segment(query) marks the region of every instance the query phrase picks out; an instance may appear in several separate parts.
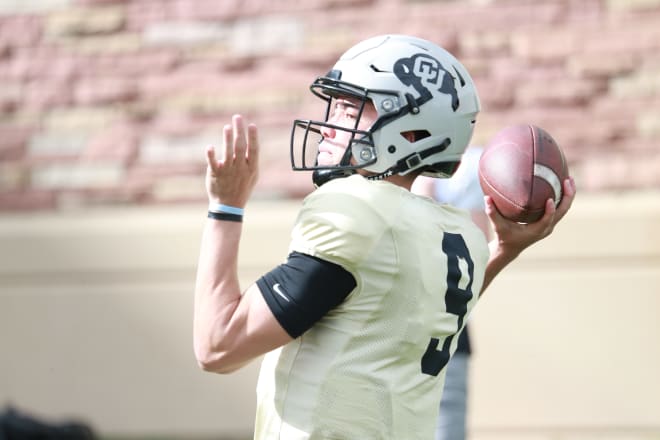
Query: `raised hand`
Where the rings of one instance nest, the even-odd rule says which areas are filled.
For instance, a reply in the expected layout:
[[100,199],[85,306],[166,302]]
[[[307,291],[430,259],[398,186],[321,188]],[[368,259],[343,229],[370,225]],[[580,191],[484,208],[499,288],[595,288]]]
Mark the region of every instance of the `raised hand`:
[[552,199],[547,200],[545,212],[542,218],[533,223],[523,224],[508,220],[501,216],[495,207],[492,198],[486,196],[486,212],[494,229],[497,251],[515,257],[527,247],[551,234],[557,223],[565,216],[573,202],[576,192],[574,180],[570,177],[563,182],[564,194],[560,203],[556,208]]
[[244,118],[239,114],[232,116],[232,123],[223,126],[223,143],[219,159],[216,158],[215,148],[211,146],[206,149],[207,170],[206,177],[206,188],[210,202],[223,204],[241,208],[245,206],[257,181],[258,175],[258,158],[259,150],[257,128],[255,124],[249,124],[246,129]]

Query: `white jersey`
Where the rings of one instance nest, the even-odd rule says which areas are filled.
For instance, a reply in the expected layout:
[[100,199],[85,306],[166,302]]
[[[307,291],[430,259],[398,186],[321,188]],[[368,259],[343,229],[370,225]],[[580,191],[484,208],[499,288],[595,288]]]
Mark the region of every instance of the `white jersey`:
[[483,147],[471,146],[464,153],[461,159],[461,164],[451,178],[440,179],[434,179],[433,183],[434,199],[442,203],[447,203],[460,208],[476,211],[484,211],[485,207],[484,200],[484,194],[479,182],[478,171],[478,166],[480,158],[483,152]]
[[306,198],[292,233],[291,249],[339,264],[354,275],[357,285],[345,300],[300,337],[264,357],[257,388],[258,406],[254,438],[292,440],[315,439],[379,439],[408,440],[433,438],[444,377],[444,368],[458,341],[456,336],[476,302],[482,285],[489,250],[484,237],[465,211],[442,205],[385,181],[370,181],[357,175],[328,182]]

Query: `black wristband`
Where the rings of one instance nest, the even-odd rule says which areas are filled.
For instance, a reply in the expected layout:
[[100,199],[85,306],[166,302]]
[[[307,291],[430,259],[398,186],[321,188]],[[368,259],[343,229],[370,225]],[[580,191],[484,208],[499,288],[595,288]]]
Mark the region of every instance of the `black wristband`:
[[209,211],[208,214],[208,218],[224,221],[242,222],[243,220],[243,215],[235,214],[220,212]]

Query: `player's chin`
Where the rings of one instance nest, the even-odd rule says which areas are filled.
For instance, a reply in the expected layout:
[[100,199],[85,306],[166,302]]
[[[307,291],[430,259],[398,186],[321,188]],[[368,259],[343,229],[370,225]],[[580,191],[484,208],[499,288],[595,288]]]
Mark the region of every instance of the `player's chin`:
[[317,164],[320,166],[333,166],[337,164],[337,162],[333,156],[333,155],[327,152],[319,152],[317,156]]

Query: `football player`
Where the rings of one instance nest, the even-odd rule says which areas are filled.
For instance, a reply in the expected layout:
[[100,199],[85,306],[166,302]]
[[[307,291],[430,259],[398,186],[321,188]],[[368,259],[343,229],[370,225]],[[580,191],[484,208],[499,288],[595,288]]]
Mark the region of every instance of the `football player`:
[[432,439],[446,365],[457,344],[457,337],[485,285],[527,246],[549,234],[571,205],[574,192],[571,179],[566,181],[566,197],[556,209],[550,200],[542,221],[524,226],[500,218],[490,200],[486,206],[496,234],[490,246],[465,211],[412,194],[409,190],[417,175],[444,177],[453,174],[470,139],[480,107],[474,82],[459,60],[430,41],[404,35],[387,35],[367,39],[348,50],[328,73],[312,82],[311,91],[326,103],[324,120],[294,120],[291,138],[291,158],[293,170],[312,170],[316,190],[305,198],[292,231],[288,258],[241,293],[236,270],[243,211],[258,176],[258,129],[236,114],[223,131],[223,148],[219,156],[209,147],[206,183],[210,205],[199,257],[194,310],[194,351],[202,369],[227,374],[265,353],[257,387],[256,439]]

